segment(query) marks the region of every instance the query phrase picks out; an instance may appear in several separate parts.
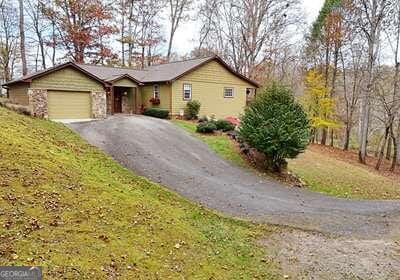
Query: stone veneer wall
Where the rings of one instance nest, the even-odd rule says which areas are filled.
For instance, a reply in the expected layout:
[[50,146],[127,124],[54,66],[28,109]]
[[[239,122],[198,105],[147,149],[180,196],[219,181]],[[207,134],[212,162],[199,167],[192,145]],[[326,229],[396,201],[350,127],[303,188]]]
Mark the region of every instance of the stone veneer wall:
[[104,92],[93,92],[91,93],[92,99],[92,117],[97,119],[98,118],[106,118],[107,114],[107,106],[106,93]]
[[111,93],[112,92],[108,91],[106,93],[107,110],[107,114],[111,114],[112,110]]
[[32,110],[33,116],[44,118],[48,118],[48,99],[47,90],[45,89],[34,89],[30,88],[29,90],[28,88],[28,96],[29,104]]
[[122,113],[128,114],[132,113],[132,108],[131,101],[128,95],[123,95],[122,98]]

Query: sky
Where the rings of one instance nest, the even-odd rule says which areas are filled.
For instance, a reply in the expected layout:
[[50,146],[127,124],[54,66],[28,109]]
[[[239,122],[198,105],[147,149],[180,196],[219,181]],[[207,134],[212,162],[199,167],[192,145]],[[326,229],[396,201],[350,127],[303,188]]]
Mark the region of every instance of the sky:
[[[182,25],[177,31],[174,39],[173,50],[179,54],[183,55],[191,51],[196,45],[196,43],[194,39],[198,33],[200,28],[198,22],[187,22]],[[306,20],[309,25],[314,21],[317,16],[319,11],[323,4],[324,0],[302,0],[303,9],[306,16]],[[168,34],[169,30],[168,25],[165,25],[165,34]]]

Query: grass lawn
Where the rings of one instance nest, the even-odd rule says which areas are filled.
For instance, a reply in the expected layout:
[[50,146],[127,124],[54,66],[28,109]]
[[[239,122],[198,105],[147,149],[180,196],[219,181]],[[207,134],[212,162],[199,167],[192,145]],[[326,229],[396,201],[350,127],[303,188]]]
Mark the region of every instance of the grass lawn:
[[224,158],[240,166],[245,167],[249,166],[245,160],[241,157],[238,150],[232,141],[225,135],[215,135],[209,134],[211,135],[196,133],[196,124],[192,122],[181,120],[172,120],[178,126],[195,135],[205,142],[209,147],[219,155]]
[[265,248],[257,245],[257,238],[269,233],[269,228],[223,217],[195,205],[156,184],[135,175],[89,144],[63,125],[47,121],[21,116],[0,107],[0,264],[5,265],[39,265],[44,267],[44,279],[239,279],[278,279],[274,265],[265,261]]
[[[400,181],[396,178],[388,177],[363,167],[336,158],[325,153],[321,153],[310,147],[307,151],[296,159],[289,161],[289,170],[297,175],[308,184],[310,190],[340,197],[366,199],[400,199]],[[175,124],[192,133],[209,145],[211,149],[224,158],[245,167],[250,166],[239,154],[237,149],[230,139],[225,135],[221,135],[217,136],[200,134],[195,132],[196,125],[194,123],[180,120],[174,120]]]
[[344,161],[320,152],[317,148],[310,147],[305,153],[300,155],[297,159],[289,161],[289,169],[302,178],[309,186],[311,190],[341,197],[367,199],[400,199],[400,182],[398,178],[385,176],[361,166]]

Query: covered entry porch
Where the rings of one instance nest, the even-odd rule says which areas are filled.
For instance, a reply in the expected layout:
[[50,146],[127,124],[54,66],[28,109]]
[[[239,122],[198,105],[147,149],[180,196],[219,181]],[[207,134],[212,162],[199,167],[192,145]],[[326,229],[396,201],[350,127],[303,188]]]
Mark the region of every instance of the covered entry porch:
[[133,80],[129,77],[120,77],[112,81],[110,86],[107,91],[107,114],[117,114],[121,113],[126,114],[137,114],[141,113],[142,101],[139,84],[138,82]]
[[137,99],[138,89],[134,87],[114,87],[113,90],[113,95],[114,99],[111,106],[113,107],[112,110],[113,108],[112,114],[121,113],[129,114],[133,114],[140,113],[136,110],[138,109],[137,103]]

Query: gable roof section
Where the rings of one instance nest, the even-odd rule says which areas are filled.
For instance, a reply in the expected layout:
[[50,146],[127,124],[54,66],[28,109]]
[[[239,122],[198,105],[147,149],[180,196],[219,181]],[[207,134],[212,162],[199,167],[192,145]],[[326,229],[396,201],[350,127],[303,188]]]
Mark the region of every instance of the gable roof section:
[[126,78],[132,81],[136,84],[141,85],[143,85],[143,83],[139,81],[130,75],[128,74],[123,74],[121,75],[116,75],[106,80],[106,82],[110,83],[114,83],[121,80],[122,79]]
[[125,77],[130,79],[139,85],[143,85],[144,83],[167,82],[172,82],[210,62],[215,60],[231,73],[254,86],[259,87],[260,85],[254,81],[235,71],[218,56],[208,57],[188,60],[150,66],[142,70],[138,70],[129,68],[124,68],[83,64],[78,64],[73,62],[69,62],[44,70],[30,74],[4,84],[2,85],[7,86],[19,82],[30,82],[31,80],[50,73],[64,68],[70,66],[82,72],[92,78],[100,82],[104,85],[108,85]]
[[71,67],[85,74],[91,78],[95,80],[104,85],[104,81],[100,79],[95,75],[78,66],[79,65],[73,62],[68,62],[59,65],[26,75],[18,79],[13,80],[3,84],[3,86],[8,86],[15,83],[22,82],[31,82],[33,79],[41,77],[53,72],[69,67]]
[[234,75],[256,87],[260,87],[260,85],[256,82],[241,74],[236,71],[231,67],[222,59],[218,56],[215,55],[215,56],[204,58],[202,62],[198,61],[198,64],[190,68],[179,75],[172,79],[170,80],[176,80],[191,72],[192,72],[209,62],[214,61],[214,60],[218,62],[227,70]]
[[146,83],[155,82],[166,82],[175,80],[186,73],[212,60],[215,57],[208,57],[204,58],[194,59],[169,63],[150,66],[145,69],[146,73],[142,81]]

